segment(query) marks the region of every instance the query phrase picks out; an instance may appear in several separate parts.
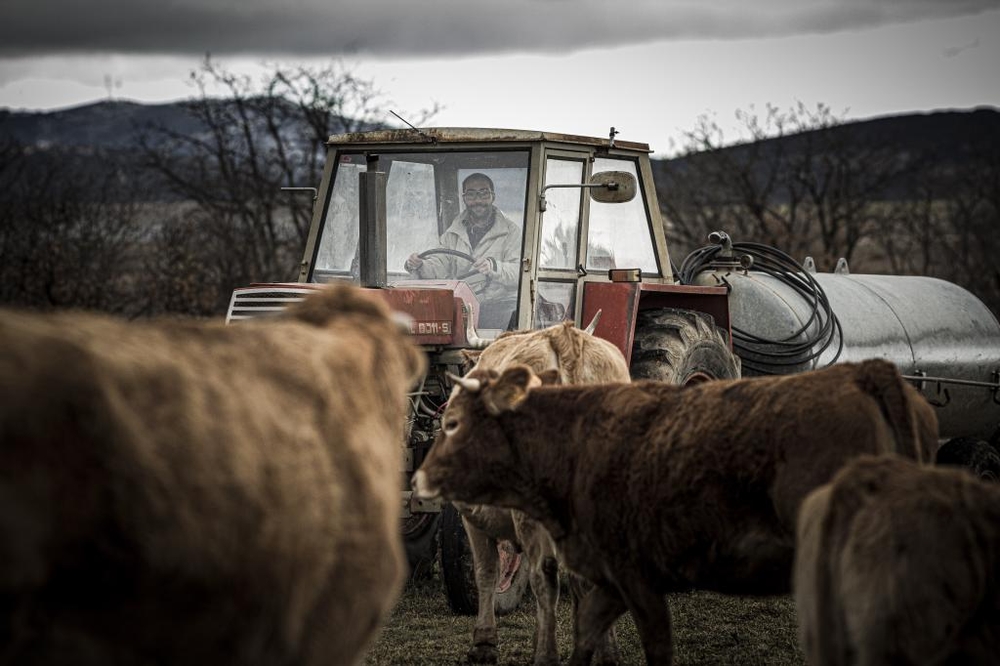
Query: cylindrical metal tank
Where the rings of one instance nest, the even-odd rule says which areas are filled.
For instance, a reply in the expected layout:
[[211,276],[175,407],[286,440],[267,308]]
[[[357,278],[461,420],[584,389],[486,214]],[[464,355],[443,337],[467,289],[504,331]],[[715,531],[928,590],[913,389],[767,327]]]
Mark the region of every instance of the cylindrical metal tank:
[[[735,348],[744,361],[744,374],[785,374],[828,365],[832,361],[855,361],[876,357],[892,360],[904,375],[948,378],[959,382],[925,381],[920,388],[924,395],[936,405],[942,439],[967,435],[987,439],[1000,427],[1000,396],[994,388],[961,382],[996,384],[1000,375],[1000,325],[991,311],[972,294],[955,284],[929,277],[851,274],[845,273],[810,273],[825,294],[830,309],[839,321],[842,335],[834,332],[825,351],[810,359],[822,346],[820,339],[786,360]],[[774,276],[751,269],[716,268],[700,272],[694,283],[704,285],[730,285],[730,314],[734,331],[771,340],[789,339],[807,342],[819,332],[824,322],[815,320],[813,299]],[[767,352],[767,344],[758,350]]]

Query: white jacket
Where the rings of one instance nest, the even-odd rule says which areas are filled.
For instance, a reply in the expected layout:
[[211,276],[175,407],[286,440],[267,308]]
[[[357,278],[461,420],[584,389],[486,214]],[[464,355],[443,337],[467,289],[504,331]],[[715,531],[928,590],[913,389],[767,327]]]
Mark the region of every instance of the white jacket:
[[[477,294],[483,301],[515,296],[518,283],[520,270],[522,235],[522,229],[493,205],[494,223],[479,242],[475,249],[471,247],[465,222],[469,211],[463,211],[440,237],[440,247],[461,251],[471,255],[477,260],[487,257],[494,259],[498,270],[489,274],[490,279],[477,289]],[[454,279],[473,270],[469,261],[450,255],[438,254],[427,257],[414,273],[422,278]]]

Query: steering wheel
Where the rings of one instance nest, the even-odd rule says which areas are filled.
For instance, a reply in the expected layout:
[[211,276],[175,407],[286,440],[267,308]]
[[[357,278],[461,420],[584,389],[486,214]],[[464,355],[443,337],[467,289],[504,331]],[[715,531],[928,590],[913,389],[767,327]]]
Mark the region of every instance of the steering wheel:
[[462,251],[445,248],[432,248],[416,255],[422,259],[434,254],[444,254],[456,256],[466,260],[471,263],[475,262],[475,258],[468,254]]
[[[439,254],[451,255],[466,260],[471,264],[475,263],[476,259],[467,253],[457,250],[445,248],[432,248],[416,255],[422,259],[430,255]],[[456,277],[455,279],[464,280],[470,277],[478,276],[482,276],[485,280],[489,281],[489,276],[484,276],[476,270],[471,270]]]

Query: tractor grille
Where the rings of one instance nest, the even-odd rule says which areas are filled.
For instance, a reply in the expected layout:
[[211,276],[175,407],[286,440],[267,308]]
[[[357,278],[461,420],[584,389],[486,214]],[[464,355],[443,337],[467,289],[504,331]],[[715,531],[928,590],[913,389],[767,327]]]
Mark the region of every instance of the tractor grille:
[[271,288],[247,288],[234,291],[229,307],[226,318],[227,323],[239,320],[270,316],[278,314],[291,304],[301,301],[306,295],[316,290],[309,288],[286,288],[278,289]]

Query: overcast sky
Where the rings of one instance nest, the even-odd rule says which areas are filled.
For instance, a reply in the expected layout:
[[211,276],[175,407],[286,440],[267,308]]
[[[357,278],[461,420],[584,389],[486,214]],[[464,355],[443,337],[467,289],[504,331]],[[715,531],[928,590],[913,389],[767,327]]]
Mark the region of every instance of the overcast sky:
[[522,128],[604,136],[613,124],[620,138],[646,142],[662,154],[706,113],[728,128],[737,109],[824,103],[848,119],[953,108],[1000,107],[1000,0],[636,0],[629,2],[578,0],[435,0],[388,2],[373,0],[57,0],[0,0],[0,108],[45,109],[72,106],[110,97],[154,103],[193,95],[187,78],[206,54],[231,71],[260,73],[264,62],[317,65],[337,59],[382,90],[384,104],[405,116],[436,104],[443,106],[432,125]]

